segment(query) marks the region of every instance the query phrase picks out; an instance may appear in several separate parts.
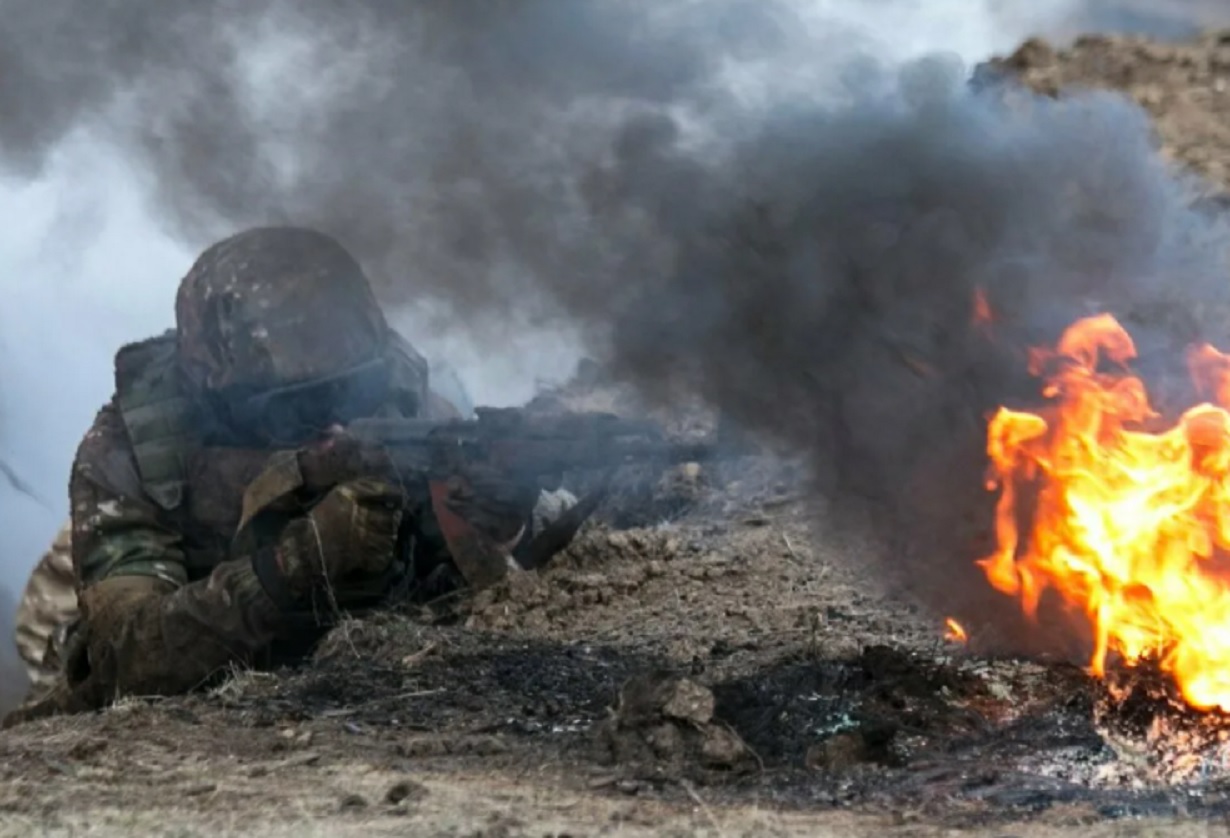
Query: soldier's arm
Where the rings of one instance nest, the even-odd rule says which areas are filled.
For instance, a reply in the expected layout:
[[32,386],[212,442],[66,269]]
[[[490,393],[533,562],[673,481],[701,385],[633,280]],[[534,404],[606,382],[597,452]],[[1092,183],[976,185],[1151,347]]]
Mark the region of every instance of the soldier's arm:
[[271,641],[282,625],[284,608],[301,606],[322,572],[341,579],[349,569],[381,571],[392,560],[400,518],[400,492],[362,480],[350,481],[330,491],[323,500],[282,527],[274,543],[220,559],[207,578],[188,581],[181,534],[175,523],[142,490],[128,438],[113,409],[104,409],[80,448],[72,479],[74,562],[82,582],[80,599],[87,656],[66,662],[70,683],[77,685],[70,707],[100,706],[123,694],[176,694],[203,684],[235,663],[246,663]]
[[81,587],[89,587],[106,578],[121,576],[144,576],[159,579],[174,587],[185,584],[187,577],[181,534],[166,515],[144,492],[130,444],[121,419],[112,403],[101,410],[79,446],[70,479],[73,564]]
[[129,440],[117,411],[110,405],[102,410],[80,445],[71,478],[72,548],[89,659],[110,661],[104,668],[87,667],[88,660],[65,661],[70,684],[76,687],[71,709],[103,705],[123,694],[172,694],[186,691],[265,646],[273,636],[277,610],[261,588],[247,556],[219,563],[208,578],[188,582],[182,535],[174,520],[143,491]]

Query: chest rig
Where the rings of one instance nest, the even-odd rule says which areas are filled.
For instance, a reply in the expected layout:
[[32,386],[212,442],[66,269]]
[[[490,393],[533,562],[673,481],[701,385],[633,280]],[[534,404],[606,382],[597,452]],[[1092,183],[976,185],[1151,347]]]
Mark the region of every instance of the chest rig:
[[[130,443],[143,490],[170,527],[182,534],[189,581],[206,577],[217,563],[230,557],[234,538],[242,518],[245,490],[264,470],[276,451],[210,444],[204,436],[201,408],[190,396],[179,369],[175,330],[169,330],[159,336],[123,347],[116,355],[116,403]],[[391,374],[388,401],[380,413],[386,416],[412,416],[430,412],[426,361],[406,340],[391,332],[388,353]]]

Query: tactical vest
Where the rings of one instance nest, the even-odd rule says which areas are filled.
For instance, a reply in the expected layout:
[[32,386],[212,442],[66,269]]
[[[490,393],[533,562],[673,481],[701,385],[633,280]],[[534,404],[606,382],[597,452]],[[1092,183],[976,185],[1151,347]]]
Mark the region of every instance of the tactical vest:
[[[178,510],[183,504],[189,464],[203,446],[198,408],[186,392],[177,361],[176,331],[172,329],[159,336],[121,348],[116,357],[116,402],[132,447],[143,489],[158,506],[168,512]],[[391,331],[387,353],[391,368],[389,400],[381,414],[393,416],[429,415],[434,412],[428,385],[428,363],[401,335]]]
[[176,332],[171,329],[160,336],[121,348],[116,357],[116,403],[125,427],[145,492],[159,507],[168,512],[178,509],[182,504],[189,460],[202,446],[196,406],[185,392],[177,361]]
[[[206,577],[217,563],[231,557],[242,508],[243,486],[256,476],[273,451],[251,451],[213,446],[207,438],[200,406],[189,396],[178,366],[176,332],[171,330],[157,337],[123,347],[116,356],[116,403],[129,439],[143,490],[179,527],[185,536],[184,555],[189,582]],[[397,333],[391,333],[387,351],[391,371],[389,398],[378,416],[431,416],[435,413],[427,379],[428,362]],[[266,664],[299,658],[329,626],[331,613],[313,604],[283,614],[285,630],[269,649]],[[407,578],[405,562],[398,562],[385,578],[362,581],[336,589],[337,603],[349,614],[360,614],[400,595]]]

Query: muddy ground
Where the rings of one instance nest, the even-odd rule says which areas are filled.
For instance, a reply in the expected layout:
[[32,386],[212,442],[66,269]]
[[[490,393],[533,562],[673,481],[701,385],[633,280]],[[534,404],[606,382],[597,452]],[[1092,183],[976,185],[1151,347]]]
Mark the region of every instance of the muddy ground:
[[[989,659],[943,637],[942,620],[880,593],[860,543],[836,536],[823,510],[808,501],[797,468],[751,456],[716,469],[673,471],[662,484],[617,496],[571,549],[541,574],[523,574],[478,597],[346,622],[327,639],[309,666],[272,673],[240,672],[212,691],[183,698],[129,701],[100,714],[32,723],[0,734],[0,835],[663,835],[1059,835],[1212,835],[1230,830],[1227,722],[1169,705],[1166,685],[1128,679],[1112,692],[1068,662]],[[1230,179],[1230,35],[1180,45],[1095,37],[1064,51],[1033,42],[1005,63],[1042,91],[1077,83],[1124,88],[1155,115],[1169,154],[1226,187]]]

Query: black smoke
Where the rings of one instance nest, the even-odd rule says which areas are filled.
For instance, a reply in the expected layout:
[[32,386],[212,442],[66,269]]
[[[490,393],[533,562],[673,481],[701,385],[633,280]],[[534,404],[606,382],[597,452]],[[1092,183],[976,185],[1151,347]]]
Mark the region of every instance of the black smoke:
[[[97,2],[46,0],[6,19],[0,37],[0,161],[15,175],[36,175],[60,137],[85,130],[131,151],[166,225],[195,247],[254,223],[302,223],[336,234],[369,266],[387,302],[444,312],[442,323],[499,342],[520,324],[561,322],[580,329],[595,354],[652,399],[698,394],[732,420],[810,464],[824,493],[866,508],[895,575],[935,602],[985,585],[964,586],[990,517],[981,483],[983,422],[995,404],[1034,397],[1036,385],[1024,377],[1023,347],[1051,340],[1077,315],[1110,308],[1133,328],[1148,361],[1180,357],[1190,339],[1221,337],[1226,294],[1217,224],[1189,207],[1189,189],[1159,162],[1145,115],[1112,95],[1041,100],[1000,85],[973,91],[962,67],[940,57],[888,68],[861,54],[847,32],[808,26],[787,0],[646,3],[641,0],[452,0],[444,2]],[[983,289],[996,317],[989,330],[973,323],[975,290]]]

